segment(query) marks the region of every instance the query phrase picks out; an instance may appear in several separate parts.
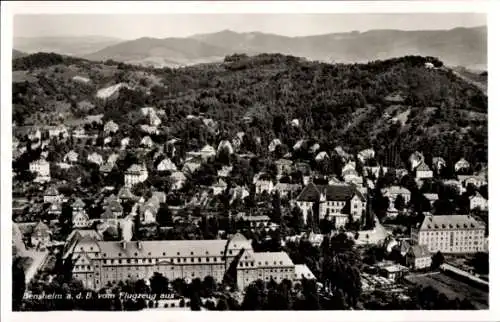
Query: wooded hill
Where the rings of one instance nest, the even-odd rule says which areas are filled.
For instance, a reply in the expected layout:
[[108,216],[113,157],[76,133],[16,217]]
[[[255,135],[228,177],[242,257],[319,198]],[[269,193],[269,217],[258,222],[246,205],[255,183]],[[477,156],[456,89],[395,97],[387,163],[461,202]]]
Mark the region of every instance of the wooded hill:
[[[348,153],[374,147],[380,162],[397,166],[412,152],[418,150],[428,155],[441,156],[451,163],[465,156],[472,164],[487,163],[487,96],[473,84],[457,76],[437,59],[431,57],[409,56],[364,64],[331,64],[308,61],[295,57],[278,54],[265,54],[249,57],[245,55],[227,56],[223,62],[197,65],[178,69],[153,69],[113,62],[99,63],[51,54],[40,53],[13,60],[13,119],[18,125],[31,124],[68,123],[90,114],[104,113],[104,120],[112,119],[121,126],[122,135],[130,135],[142,121],[138,116],[139,107],[154,106],[164,110],[166,116],[161,129],[164,134],[154,138],[160,143],[170,137],[181,138],[190,148],[201,147],[206,143],[215,144],[225,138],[233,138],[237,132],[243,131],[248,135],[243,148],[253,152],[266,148],[273,139],[278,138],[291,149],[298,139],[308,139],[321,145],[321,150],[331,153],[336,146],[342,146]],[[105,100],[96,97],[96,90],[119,83],[129,84],[130,89],[122,88],[119,94]],[[218,131],[212,131],[195,118],[187,119],[188,115],[198,115],[215,120],[218,124]],[[84,82],[76,80],[75,75],[90,80]],[[261,138],[261,149],[255,142],[256,136]],[[293,119],[299,120],[299,126],[291,125]]]

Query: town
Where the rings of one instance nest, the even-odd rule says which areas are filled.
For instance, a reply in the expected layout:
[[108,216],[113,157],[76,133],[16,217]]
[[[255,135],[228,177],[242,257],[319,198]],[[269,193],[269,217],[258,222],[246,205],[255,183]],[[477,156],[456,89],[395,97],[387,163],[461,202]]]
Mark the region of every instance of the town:
[[[163,109],[143,106],[134,125],[125,127],[102,115],[88,115],[80,125],[18,126],[13,127],[13,249],[18,270],[14,276],[14,293],[19,292],[19,309],[30,310],[81,308],[102,309],[155,309],[190,308],[194,310],[261,309],[398,309],[402,308],[479,309],[488,307],[488,182],[486,164],[470,164],[465,156],[453,160],[444,155],[427,155],[415,150],[402,163],[403,167],[393,167],[377,158],[377,148],[369,146],[359,152],[342,145],[330,150],[308,136],[288,145],[276,138],[265,141],[241,129],[232,135],[219,129],[217,121],[200,114],[186,116],[186,122],[194,122],[212,133],[215,140],[204,142],[191,151],[185,141],[161,131],[169,116]],[[91,303],[24,298],[24,292],[38,293],[47,292],[76,293],[86,291],[96,294]],[[96,295],[123,293],[173,294],[169,298],[107,297]],[[286,127],[299,128],[304,120],[295,118]],[[265,294],[267,302],[258,299]]]

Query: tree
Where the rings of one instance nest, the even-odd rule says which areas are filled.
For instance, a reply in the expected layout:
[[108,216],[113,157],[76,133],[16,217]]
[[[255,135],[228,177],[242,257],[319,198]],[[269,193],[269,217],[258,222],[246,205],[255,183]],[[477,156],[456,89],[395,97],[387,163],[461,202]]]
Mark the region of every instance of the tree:
[[157,215],[157,221],[160,226],[164,227],[173,225],[173,218],[171,213],[167,205],[163,204],[162,204],[159,209]]
[[162,273],[155,272],[151,278],[150,279],[150,284],[152,293],[156,294],[158,299],[161,293],[162,294],[166,294],[168,291],[168,279],[161,274]]
[[215,280],[212,276],[206,276],[203,281],[203,295],[206,297],[210,297],[212,296],[214,291],[216,291],[217,285],[216,281]]
[[21,259],[19,257],[13,258],[12,271],[12,311],[18,311],[21,309],[22,303],[23,298],[26,286],[25,283],[25,275],[24,270],[22,266]]
[[398,194],[395,200],[394,205],[395,209],[399,210],[400,211],[404,209],[405,205],[405,201],[401,194]]
[[438,252],[433,255],[432,258],[432,263],[431,265],[432,269],[436,269],[438,268],[444,263],[445,259],[443,255],[439,250]]
[[200,311],[201,309],[201,300],[199,295],[198,292],[193,292],[193,293],[190,298],[190,306],[192,311]]
[[471,261],[472,266],[473,266],[476,273],[481,274],[489,274],[489,254],[484,252],[479,252],[474,254],[474,256]]

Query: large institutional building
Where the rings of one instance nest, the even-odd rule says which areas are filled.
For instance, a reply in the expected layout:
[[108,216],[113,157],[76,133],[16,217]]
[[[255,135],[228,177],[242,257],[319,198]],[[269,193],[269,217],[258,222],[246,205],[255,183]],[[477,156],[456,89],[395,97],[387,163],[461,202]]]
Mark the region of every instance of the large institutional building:
[[[217,282],[221,282],[225,273],[235,258],[239,256],[237,267],[237,283],[239,288],[243,289],[255,280],[259,279],[266,281],[273,279],[278,283],[284,279],[296,280],[296,273],[295,266],[289,257],[285,252],[254,252],[250,241],[240,234],[236,234],[230,240],[181,240],[147,241],[131,241],[131,233],[124,233],[124,241],[103,241],[100,235],[92,230],[76,230],[69,236],[64,252],[64,258],[72,258],[74,264],[73,269],[74,278],[81,280],[87,288],[97,290],[111,283],[129,279],[148,279],[156,272],[161,273],[171,281],[177,278],[188,279],[198,278],[203,279],[207,276],[212,276]],[[124,232],[130,227],[124,227]]]
[[445,215],[437,216],[427,215],[420,226],[412,230],[411,234],[412,242],[419,245],[427,245],[430,252],[455,253],[473,253],[484,250],[485,236],[485,225],[476,220],[471,215]]
[[354,220],[360,220],[366,209],[366,199],[355,186],[348,184],[322,185],[317,185],[313,183],[309,183],[302,191],[297,198],[297,205],[301,210],[306,224],[308,214],[313,212],[314,205],[318,205],[319,220],[324,219],[335,220],[335,227],[343,227],[348,221],[349,214],[352,215]]

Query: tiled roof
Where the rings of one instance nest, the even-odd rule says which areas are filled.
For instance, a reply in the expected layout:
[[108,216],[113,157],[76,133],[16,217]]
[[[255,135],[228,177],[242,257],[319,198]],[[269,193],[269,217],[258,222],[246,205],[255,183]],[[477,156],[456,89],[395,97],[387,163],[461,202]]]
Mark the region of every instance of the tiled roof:
[[[102,241],[98,242],[99,247],[103,256],[107,258],[116,258],[120,257],[124,258],[143,257],[157,257],[155,258],[168,257],[172,258],[179,257],[194,257],[217,256],[224,255],[227,243],[227,240],[164,240],[160,241],[146,241],[136,242],[138,241],[125,242],[124,248],[122,242],[114,241]],[[237,248],[229,248],[232,250],[240,250],[239,245],[243,248],[250,249],[251,245],[248,240],[245,246],[240,243],[236,244]]]
[[297,201],[319,201],[321,193],[325,194],[326,200],[331,201],[342,201],[349,200],[356,194],[364,201],[364,197],[358,192],[356,188],[351,185],[344,184],[332,185],[317,185],[313,183],[309,183],[302,191],[298,196]]
[[430,169],[425,162],[420,163],[416,168],[416,171],[430,171]]
[[33,228],[33,233],[49,234],[50,232],[50,230],[47,224],[46,224],[41,221],[39,221],[37,225]]
[[308,267],[304,264],[296,264],[295,267],[295,278],[298,279],[306,278],[307,279],[315,279],[315,277]]
[[382,189],[382,194],[385,195],[387,194],[392,195],[400,195],[398,194],[405,195],[405,194],[407,195],[412,193],[407,189],[403,187],[399,186],[392,186],[387,188]]
[[470,215],[442,215],[440,216],[426,216],[420,227],[420,231],[435,230],[450,230],[465,229],[484,228],[484,225],[476,220]]
[[253,256],[257,267],[268,267],[289,266],[294,266],[294,265],[287,253],[283,252],[257,252],[253,254]]
[[59,193],[56,187],[54,186],[50,186],[50,188],[49,186],[45,192],[45,195],[48,196],[55,196],[59,195]]
[[413,255],[417,258],[427,257],[431,256],[431,255],[427,247],[427,245],[414,245],[410,248],[409,252],[415,254]]
[[85,203],[81,200],[83,199],[78,198],[73,202],[72,207],[75,208],[81,208],[85,207]]

